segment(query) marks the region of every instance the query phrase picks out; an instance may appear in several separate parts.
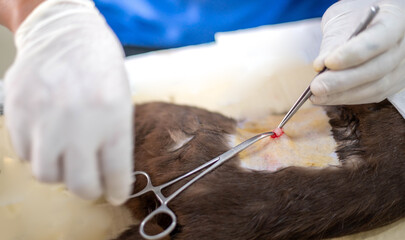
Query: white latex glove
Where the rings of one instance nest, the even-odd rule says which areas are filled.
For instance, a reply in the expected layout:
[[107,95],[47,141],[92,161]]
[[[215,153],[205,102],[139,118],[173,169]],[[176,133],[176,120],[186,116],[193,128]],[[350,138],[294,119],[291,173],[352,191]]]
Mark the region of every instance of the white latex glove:
[[[311,90],[314,95],[311,99],[314,104],[357,104],[379,102],[405,88],[405,0],[382,0],[378,1],[366,0],[342,0],[330,7],[325,13],[322,19],[323,38],[320,53],[314,63],[315,70],[319,71],[325,66],[331,70],[321,74],[315,78],[311,85]],[[368,28],[357,36],[348,41],[348,39],[355,29],[365,17],[369,8],[372,4],[378,4],[380,11]]]
[[18,29],[15,36],[17,55],[15,62],[6,74],[5,81],[6,94],[5,107],[6,122],[15,150],[23,159],[31,161],[34,176],[44,182],[64,182],[69,190],[86,199],[96,199],[103,194],[111,204],[121,204],[129,197],[133,180],[131,173],[133,169],[132,150],[132,107],[128,81],[124,65],[124,56],[118,41],[94,6],[93,2],[88,0],[47,0],[37,7],[27,18]]

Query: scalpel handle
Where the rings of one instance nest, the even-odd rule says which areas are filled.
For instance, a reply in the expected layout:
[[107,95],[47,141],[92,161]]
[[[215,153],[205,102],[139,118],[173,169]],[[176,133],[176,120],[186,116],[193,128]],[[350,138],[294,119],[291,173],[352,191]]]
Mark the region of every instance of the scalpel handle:
[[295,103],[290,109],[285,116],[278,126],[278,128],[283,128],[284,126],[289,120],[300,108],[306,101],[307,100],[312,96],[312,92],[310,91],[310,87],[309,85],[306,89]]
[[379,6],[375,5],[372,5],[369,10],[369,12],[365,20],[359,24],[359,25],[353,33],[349,38],[349,40],[354,37],[356,36],[363,31],[364,31],[374,18],[376,16],[380,9]]
[[[284,126],[287,122],[301,107],[312,95],[312,93],[310,89],[310,86],[308,86],[298,99],[287,113],[283,119],[278,126],[278,128],[283,128]],[[325,66],[317,75],[321,74],[322,73],[328,69]]]

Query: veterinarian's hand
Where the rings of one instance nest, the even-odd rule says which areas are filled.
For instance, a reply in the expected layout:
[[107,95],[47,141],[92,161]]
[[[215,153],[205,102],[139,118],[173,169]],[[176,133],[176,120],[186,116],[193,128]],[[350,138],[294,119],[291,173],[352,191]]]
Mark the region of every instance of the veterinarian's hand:
[[[405,1],[401,0],[383,0],[379,1],[361,0],[352,1],[342,0],[330,7],[325,13],[322,19],[323,38],[320,53],[314,63],[315,70],[320,71],[325,66],[331,70],[321,74],[315,78],[311,85],[311,90],[314,95],[311,99],[314,104],[357,104],[379,102],[405,88]],[[348,41],[348,39],[355,29],[365,17],[369,8],[372,4],[378,4],[380,11],[366,30]]]
[[5,109],[6,121],[15,150],[23,159],[31,161],[34,176],[44,182],[64,182],[70,191],[85,199],[96,199],[103,194],[111,204],[121,204],[129,197],[133,180],[132,173],[132,106],[126,72],[124,68],[124,57],[120,44],[94,6],[93,1],[83,0],[47,0],[36,8],[19,27],[15,35],[16,44],[18,51],[17,58],[5,77],[6,96]]

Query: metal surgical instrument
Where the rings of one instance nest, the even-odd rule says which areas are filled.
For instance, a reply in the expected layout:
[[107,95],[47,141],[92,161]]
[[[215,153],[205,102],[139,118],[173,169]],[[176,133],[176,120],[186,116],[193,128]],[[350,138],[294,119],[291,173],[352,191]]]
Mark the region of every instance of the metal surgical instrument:
[[[146,239],[159,239],[171,233],[177,224],[177,219],[175,213],[168,207],[168,203],[188,187],[201,178],[240,152],[261,139],[274,135],[274,132],[265,132],[252,137],[211,160],[189,172],[166,183],[157,186],[153,186],[150,177],[146,172],[140,171],[134,172],[134,175],[142,175],[146,177],[147,183],[144,189],[130,196],[131,198],[140,196],[148,192],[153,192],[162,205],[153,211],[141,222],[140,229],[140,234]],[[169,215],[172,221],[168,228],[167,228],[161,233],[154,235],[150,235],[145,232],[145,224],[159,214],[164,214]],[[162,194],[163,189],[173,184],[202,170],[206,169],[190,180],[172,194],[167,197]]]
[[[295,103],[287,113],[283,119],[278,126],[278,128],[283,128],[284,126],[287,122],[300,108],[312,95],[312,93],[310,89],[310,86],[308,86]],[[352,37],[356,36],[364,30],[365,30],[377,14],[379,11],[379,7],[377,6],[371,6],[369,10],[368,14],[365,20],[359,24],[359,25],[354,32],[349,38],[349,41]],[[317,74],[317,76],[327,70],[326,66]]]

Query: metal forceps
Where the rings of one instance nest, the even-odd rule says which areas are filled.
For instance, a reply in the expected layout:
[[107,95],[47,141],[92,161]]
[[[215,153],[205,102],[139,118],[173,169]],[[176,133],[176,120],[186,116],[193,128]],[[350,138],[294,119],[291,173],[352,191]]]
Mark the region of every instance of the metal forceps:
[[[291,108],[287,113],[281,122],[278,126],[278,128],[283,128],[283,127],[287,122],[299,109],[312,95],[312,93],[309,85],[302,94]],[[374,18],[377,14],[379,11],[379,7],[377,6],[371,6],[369,10],[368,14],[365,20],[359,24],[359,25],[354,32],[349,38],[349,41],[352,37],[356,36],[363,31],[364,31]],[[328,69],[325,67],[316,75],[318,75],[322,73]]]
[[[150,176],[146,172],[140,171],[134,172],[134,175],[142,175],[146,177],[147,183],[144,189],[130,196],[131,198],[140,196],[148,192],[153,192],[162,205],[153,211],[141,222],[140,229],[140,234],[146,239],[159,239],[169,234],[175,228],[177,219],[175,213],[168,207],[168,203],[188,187],[201,178],[240,152],[261,139],[274,135],[274,132],[265,132],[252,137],[211,160],[189,172],[159,186],[154,186],[151,181]],[[167,228],[161,233],[154,235],[150,235],[145,232],[145,224],[159,214],[164,214],[169,215],[172,221],[168,228]],[[172,194],[167,197],[162,194],[162,189],[163,189],[189,176],[202,170],[206,169],[193,178]]]

